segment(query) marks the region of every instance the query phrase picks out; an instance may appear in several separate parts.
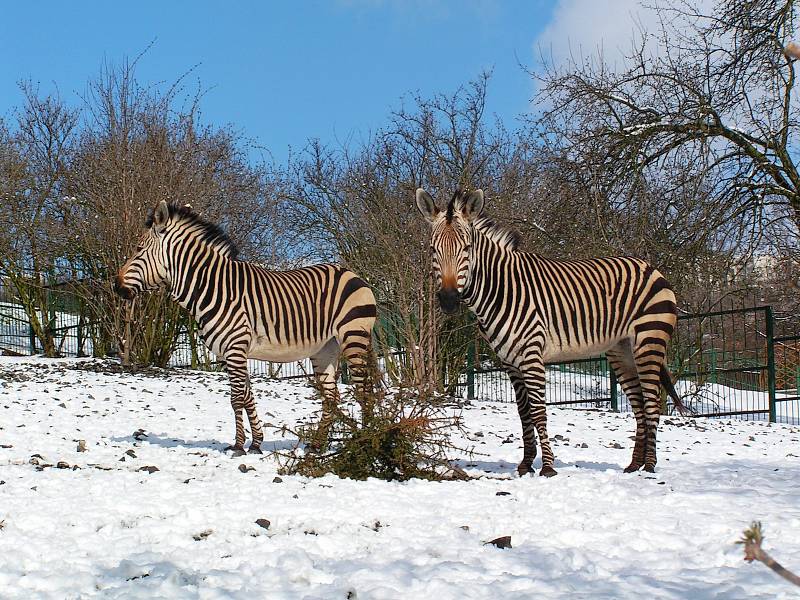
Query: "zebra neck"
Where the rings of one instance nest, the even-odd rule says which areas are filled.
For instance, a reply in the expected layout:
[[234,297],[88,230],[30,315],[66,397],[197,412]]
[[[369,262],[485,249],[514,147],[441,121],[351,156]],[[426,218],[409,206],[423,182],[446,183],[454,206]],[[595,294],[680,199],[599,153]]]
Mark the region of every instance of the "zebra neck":
[[487,258],[493,245],[478,233],[474,238],[474,242],[470,249],[468,259],[470,267],[468,278],[464,285],[462,293],[462,300],[469,309],[480,319],[479,311],[481,303],[482,292],[487,282],[487,274],[490,269],[487,264]]
[[508,276],[508,270],[512,268],[512,258],[507,250],[477,231],[468,258],[470,266],[468,279],[464,286],[462,294],[462,301],[477,318],[480,324],[485,325],[492,321],[496,306],[496,301],[504,278]]
[[209,279],[213,270],[220,274],[223,270],[221,265],[229,259],[208,248],[204,247],[192,252],[184,252],[182,256],[176,256],[171,271],[171,294],[174,300],[184,308],[188,310],[193,317],[198,318],[198,301],[203,291],[208,289]]

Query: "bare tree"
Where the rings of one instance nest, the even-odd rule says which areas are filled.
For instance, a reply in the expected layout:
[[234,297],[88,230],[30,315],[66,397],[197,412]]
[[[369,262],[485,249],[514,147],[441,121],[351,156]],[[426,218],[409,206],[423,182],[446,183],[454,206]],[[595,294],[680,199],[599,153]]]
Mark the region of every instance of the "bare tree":
[[101,354],[120,347],[132,361],[165,365],[171,357],[180,332],[190,326],[189,316],[163,294],[143,296],[134,307],[120,299],[112,290],[113,277],[140,238],[148,212],[161,200],[190,205],[206,217],[224,225],[246,258],[274,263],[281,261],[280,235],[270,235],[279,229],[274,193],[277,184],[263,166],[251,166],[244,141],[230,130],[201,126],[198,117],[198,96],[190,97],[188,104],[181,105],[180,88],[177,84],[164,91],[142,87],[135,79],[135,61],[118,67],[105,67],[98,78],[90,83],[85,100],[86,121],[69,167],[68,195],[71,199],[70,223],[75,233],[75,262],[86,283],[80,288],[96,319],[95,350]]
[[711,186],[704,192],[707,204],[706,227],[712,231],[737,219],[743,231],[749,231],[755,245],[774,219],[791,219],[795,233],[800,222],[800,177],[792,150],[798,123],[795,83],[795,58],[783,52],[795,33],[797,17],[794,0],[720,0],[711,14],[704,14],[689,2],[661,3],[654,8],[661,20],[658,32],[642,34],[624,67],[615,70],[600,57],[593,59],[574,59],[561,66],[547,63],[538,98],[544,110],[537,124],[542,130],[563,133],[577,160],[587,147],[612,200],[619,191],[617,185],[662,168],[677,156]]
[[0,143],[3,147],[0,174],[3,201],[0,207],[0,221],[4,226],[0,241],[0,274],[12,287],[27,316],[45,355],[54,356],[58,353],[53,328],[51,289],[62,274],[65,266],[62,258],[70,242],[63,225],[64,205],[62,194],[66,166],[78,116],[76,112],[67,108],[57,96],[40,96],[37,89],[29,83],[22,83],[20,87],[26,101],[17,116],[13,135],[4,128],[0,134]]
[[341,261],[367,280],[375,291],[382,317],[376,332],[387,355],[400,346],[407,349],[403,359],[389,365],[392,374],[425,387],[440,385],[446,373],[461,371],[467,346],[474,338],[474,331],[466,313],[444,322],[435,301],[430,276],[427,227],[414,208],[414,190],[421,185],[451,195],[457,185],[491,188],[507,185],[510,189],[516,180],[511,171],[516,145],[502,126],[488,127],[485,109],[488,74],[451,95],[437,95],[432,100],[413,95],[410,105],[391,113],[388,127],[376,133],[364,146],[334,150],[312,142],[304,155],[293,163],[287,177],[287,209],[293,212],[296,230],[318,253],[311,258]]

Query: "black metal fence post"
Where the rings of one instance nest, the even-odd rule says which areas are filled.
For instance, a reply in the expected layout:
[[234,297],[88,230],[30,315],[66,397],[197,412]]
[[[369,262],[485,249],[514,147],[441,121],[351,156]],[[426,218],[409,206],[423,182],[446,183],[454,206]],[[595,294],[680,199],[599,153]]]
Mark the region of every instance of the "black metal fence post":
[[84,313],[81,306],[77,325],[76,338],[77,349],[76,356],[81,357],[85,356],[84,349],[85,338],[84,333],[85,320]]
[[768,390],[769,400],[769,421],[773,423],[777,421],[776,398],[776,382],[775,359],[774,336],[774,316],[772,306],[765,306],[766,327],[767,373]]
[[475,381],[476,359],[475,345],[474,342],[469,344],[467,355],[467,397],[470,401],[475,399]]
[[608,370],[609,375],[610,397],[610,402],[611,410],[615,412],[619,412],[618,392],[617,385],[617,381],[615,373],[609,362],[606,359],[606,366]]
[[29,322],[28,328],[29,332],[29,347],[31,356],[36,354],[36,336],[35,331],[33,325]]

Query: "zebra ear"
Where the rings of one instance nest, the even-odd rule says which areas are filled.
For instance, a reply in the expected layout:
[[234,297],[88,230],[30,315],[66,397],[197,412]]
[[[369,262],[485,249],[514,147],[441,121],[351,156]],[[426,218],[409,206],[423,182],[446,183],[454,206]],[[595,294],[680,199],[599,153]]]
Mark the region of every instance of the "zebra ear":
[[416,191],[416,204],[419,211],[425,218],[428,222],[432,223],[438,215],[439,211],[431,195],[422,188],[418,188]]
[[482,213],[484,206],[484,194],[482,189],[476,189],[469,194],[462,202],[461,211],[463,217],[468,221],[470,221],[478,217]]
[[166,201],[162,200],[158,205],[155,210],[153,217],[153,224],[157,231],[163,231],[169,218],[169,209]]

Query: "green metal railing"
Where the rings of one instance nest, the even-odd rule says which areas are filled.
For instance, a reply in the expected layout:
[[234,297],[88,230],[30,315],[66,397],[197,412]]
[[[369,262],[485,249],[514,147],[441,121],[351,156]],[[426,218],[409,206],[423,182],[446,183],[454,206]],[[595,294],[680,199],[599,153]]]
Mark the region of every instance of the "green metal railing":
[[[676,388],[693,415],[718,418],[731,417],[800,424],[800,335],[775,336],[776,319],[771,306],[750,307],[679,316],[668,366],[677,380]],[[548,405],[606,409],[614,411],[629,411],[630,407],[604,357],[600,356],[578,361],[548,365],[547,374],[546,400]],[[457,385],[467,399],[507,402],[516,401],[510,382],[500,366],[480,367],[471,357]],[[777,373],[783,373],[779,387]]]

